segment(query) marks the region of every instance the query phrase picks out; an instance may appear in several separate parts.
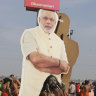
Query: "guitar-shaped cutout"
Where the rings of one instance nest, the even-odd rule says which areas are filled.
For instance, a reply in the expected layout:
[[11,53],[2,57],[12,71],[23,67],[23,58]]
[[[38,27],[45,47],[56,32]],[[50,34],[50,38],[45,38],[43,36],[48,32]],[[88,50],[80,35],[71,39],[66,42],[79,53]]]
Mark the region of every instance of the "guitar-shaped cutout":
[[72,71],[72,68],[73,66],[76,62],[77,58],[79,54],[79,50],[78,43],[70,39],[67,35],[69,31],[70,21],[67,15],[63,13],[58,13],[59,19],[59,23],[58,21],[57,27],[55,32],[63,41],[64,39],[65,47],[66,51],[69,64],[70,68],[69,72],[67,73],[69,74],[62,74],[61,77],[62,75],[62,80],[64,83],[66,87],[65,92],[67,95],[68,93],[68,91],[70,79]]

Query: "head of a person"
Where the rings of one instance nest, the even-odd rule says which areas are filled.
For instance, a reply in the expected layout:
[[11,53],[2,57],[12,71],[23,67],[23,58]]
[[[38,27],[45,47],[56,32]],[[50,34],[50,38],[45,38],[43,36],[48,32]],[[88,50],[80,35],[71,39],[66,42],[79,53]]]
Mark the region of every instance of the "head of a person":
[[52,76],[49,78],[48,84],[49,82],[49,87],[52,88],[52,89],[57,87],[57,81],[56,77]]
[[49,33],[54,32],[58,21],[58,16],[56,12],[55,11],[51,11],[42,9],[40,9],[38,15],[38,22],[39,26],[43,29],[44,32],[48,32]]
[[49,75],[46,79],[43,85],[42,91],[46,90],[47,92],[49,88],[50,91],[55,89],[56,88],[61,88],[61,86],[56,77],[52,75]]
[[90,83],[89,80],[85,80],[85,85],[88,85]]
[[71,81],[71,84],[75,84],[75,82],[73,81]]
[[11,73],[10,78],[14,79],[14,74],[12,74]]
[[3,84],[9,84],[10,87],[12,84],[12,80],[8,78],[4,78],[3,80]]
[[84,81],[83,83],[82,81],[82,85],[85,85]]

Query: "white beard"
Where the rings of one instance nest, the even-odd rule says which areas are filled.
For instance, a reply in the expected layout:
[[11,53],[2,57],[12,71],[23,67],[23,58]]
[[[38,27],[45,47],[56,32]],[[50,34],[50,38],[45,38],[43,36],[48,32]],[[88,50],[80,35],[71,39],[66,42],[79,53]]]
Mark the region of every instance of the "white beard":
[[44,32],[49,33],[54,33],[56,28],[56,26],[57,24],[54,25],[53,28],[52,28],[49,30],[48,30],[45,28],[44,27],[39,21],[39,26],[41,27]]

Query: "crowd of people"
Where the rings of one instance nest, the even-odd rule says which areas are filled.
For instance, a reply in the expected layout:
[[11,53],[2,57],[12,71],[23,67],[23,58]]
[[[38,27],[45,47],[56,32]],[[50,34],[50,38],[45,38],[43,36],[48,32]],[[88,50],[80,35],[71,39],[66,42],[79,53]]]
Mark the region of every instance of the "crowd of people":
[[81,84],[81,82],[79,83],[73,82],[75,81],[70,82],[69,91],[69,96],[96,96],[96,82],[91,82],[88,80],[83,81]]
[[[69,85],[69,95],[68,96],[96,96],[96,82],[92,82],[92,81],[90,82],[89,80],[85,80],[86,81],[80,82],[80,83],[76,83],[75,81],[70,81],[70,85]],[[62,86],[57,80],[55,76],[51,75],[46,80],[42,88],[40,96],[51,96],[52,95],[52,96],[66,96],[66,94],[64,94],[64,90],[67,87],[63,84]],[[14,77],[13,73],[12,75],[10,75],[10,77],[7,77],[3,79],[0,82],[0,96],[18,96],[19,90],[20,89],[20,79],[17,79],[16,77]],[[48,94],[51,94],[51,95],[48,95]],[[52,95],[53,93],[54,95]]]
[[7,77],[1,80],[0,83],[0,96],[18,96],[20,85],[20,80],[14,77],[13,73],[12,75],[9,76],[11,77]]

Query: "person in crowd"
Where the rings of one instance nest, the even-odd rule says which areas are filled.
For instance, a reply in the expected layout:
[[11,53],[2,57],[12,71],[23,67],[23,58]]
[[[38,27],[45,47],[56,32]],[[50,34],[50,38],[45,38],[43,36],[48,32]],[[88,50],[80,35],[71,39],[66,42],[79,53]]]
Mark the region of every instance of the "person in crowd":
[[94,96],[96,96],[96,86],[95,84],[94,91]]
[[76,86],[76,96],[80,96],[80,83],[77,83]]
[[15,78],[16,77],[12,74],[11,73],[10,78],[12,81],[11,94],[14,96],[18,96],[19,92],[20,84],[21,84],[19,80]]
[[80,87],[80,96],[84,96],[84,87],[85,83],[83,81],[82,84]]
[[[13,75],[12,77],[14,77],[14,78],[8,78],[8,77],[5,78],[2,80],[2,85],[0,89],[0,91],[2,91],[2,92],[0,96],[18,96],[18,93],[19,93],[20,83],[19,80],[15,78]],[[11,77],[11,76],[10,76]]]
[[11,80],[8,78],[4,78],[2,81],[2,85],[1,89],[2,93],[1,96],[11,96],[11,89],[10,89],[12,85],[12,80]]
[[92,87],[94,92],[94,96],[96,96],[96,81],[92,82],[93,87],[92,85]]
[[94,88],[91,82],[91,92],[89,92],[89,96],[94,96]]
[[2,80],[0,80],[0,96],[1,96],[2,91],[1,90],[2,84]]
[[64,96],[63,92],[62,85],[58,82],[56,77],[52,75],[48,76],[43,85],[43,87],[41,91],[40,96]]
[[76,96],[76,86],[74,81],[71,81],[73,82],[69,82],[71,83],[69,87],[69,96]]
[[84,96],[89,96],[89,92],[91,92],[91,88],[89,80],[85,80],[84,92]]

